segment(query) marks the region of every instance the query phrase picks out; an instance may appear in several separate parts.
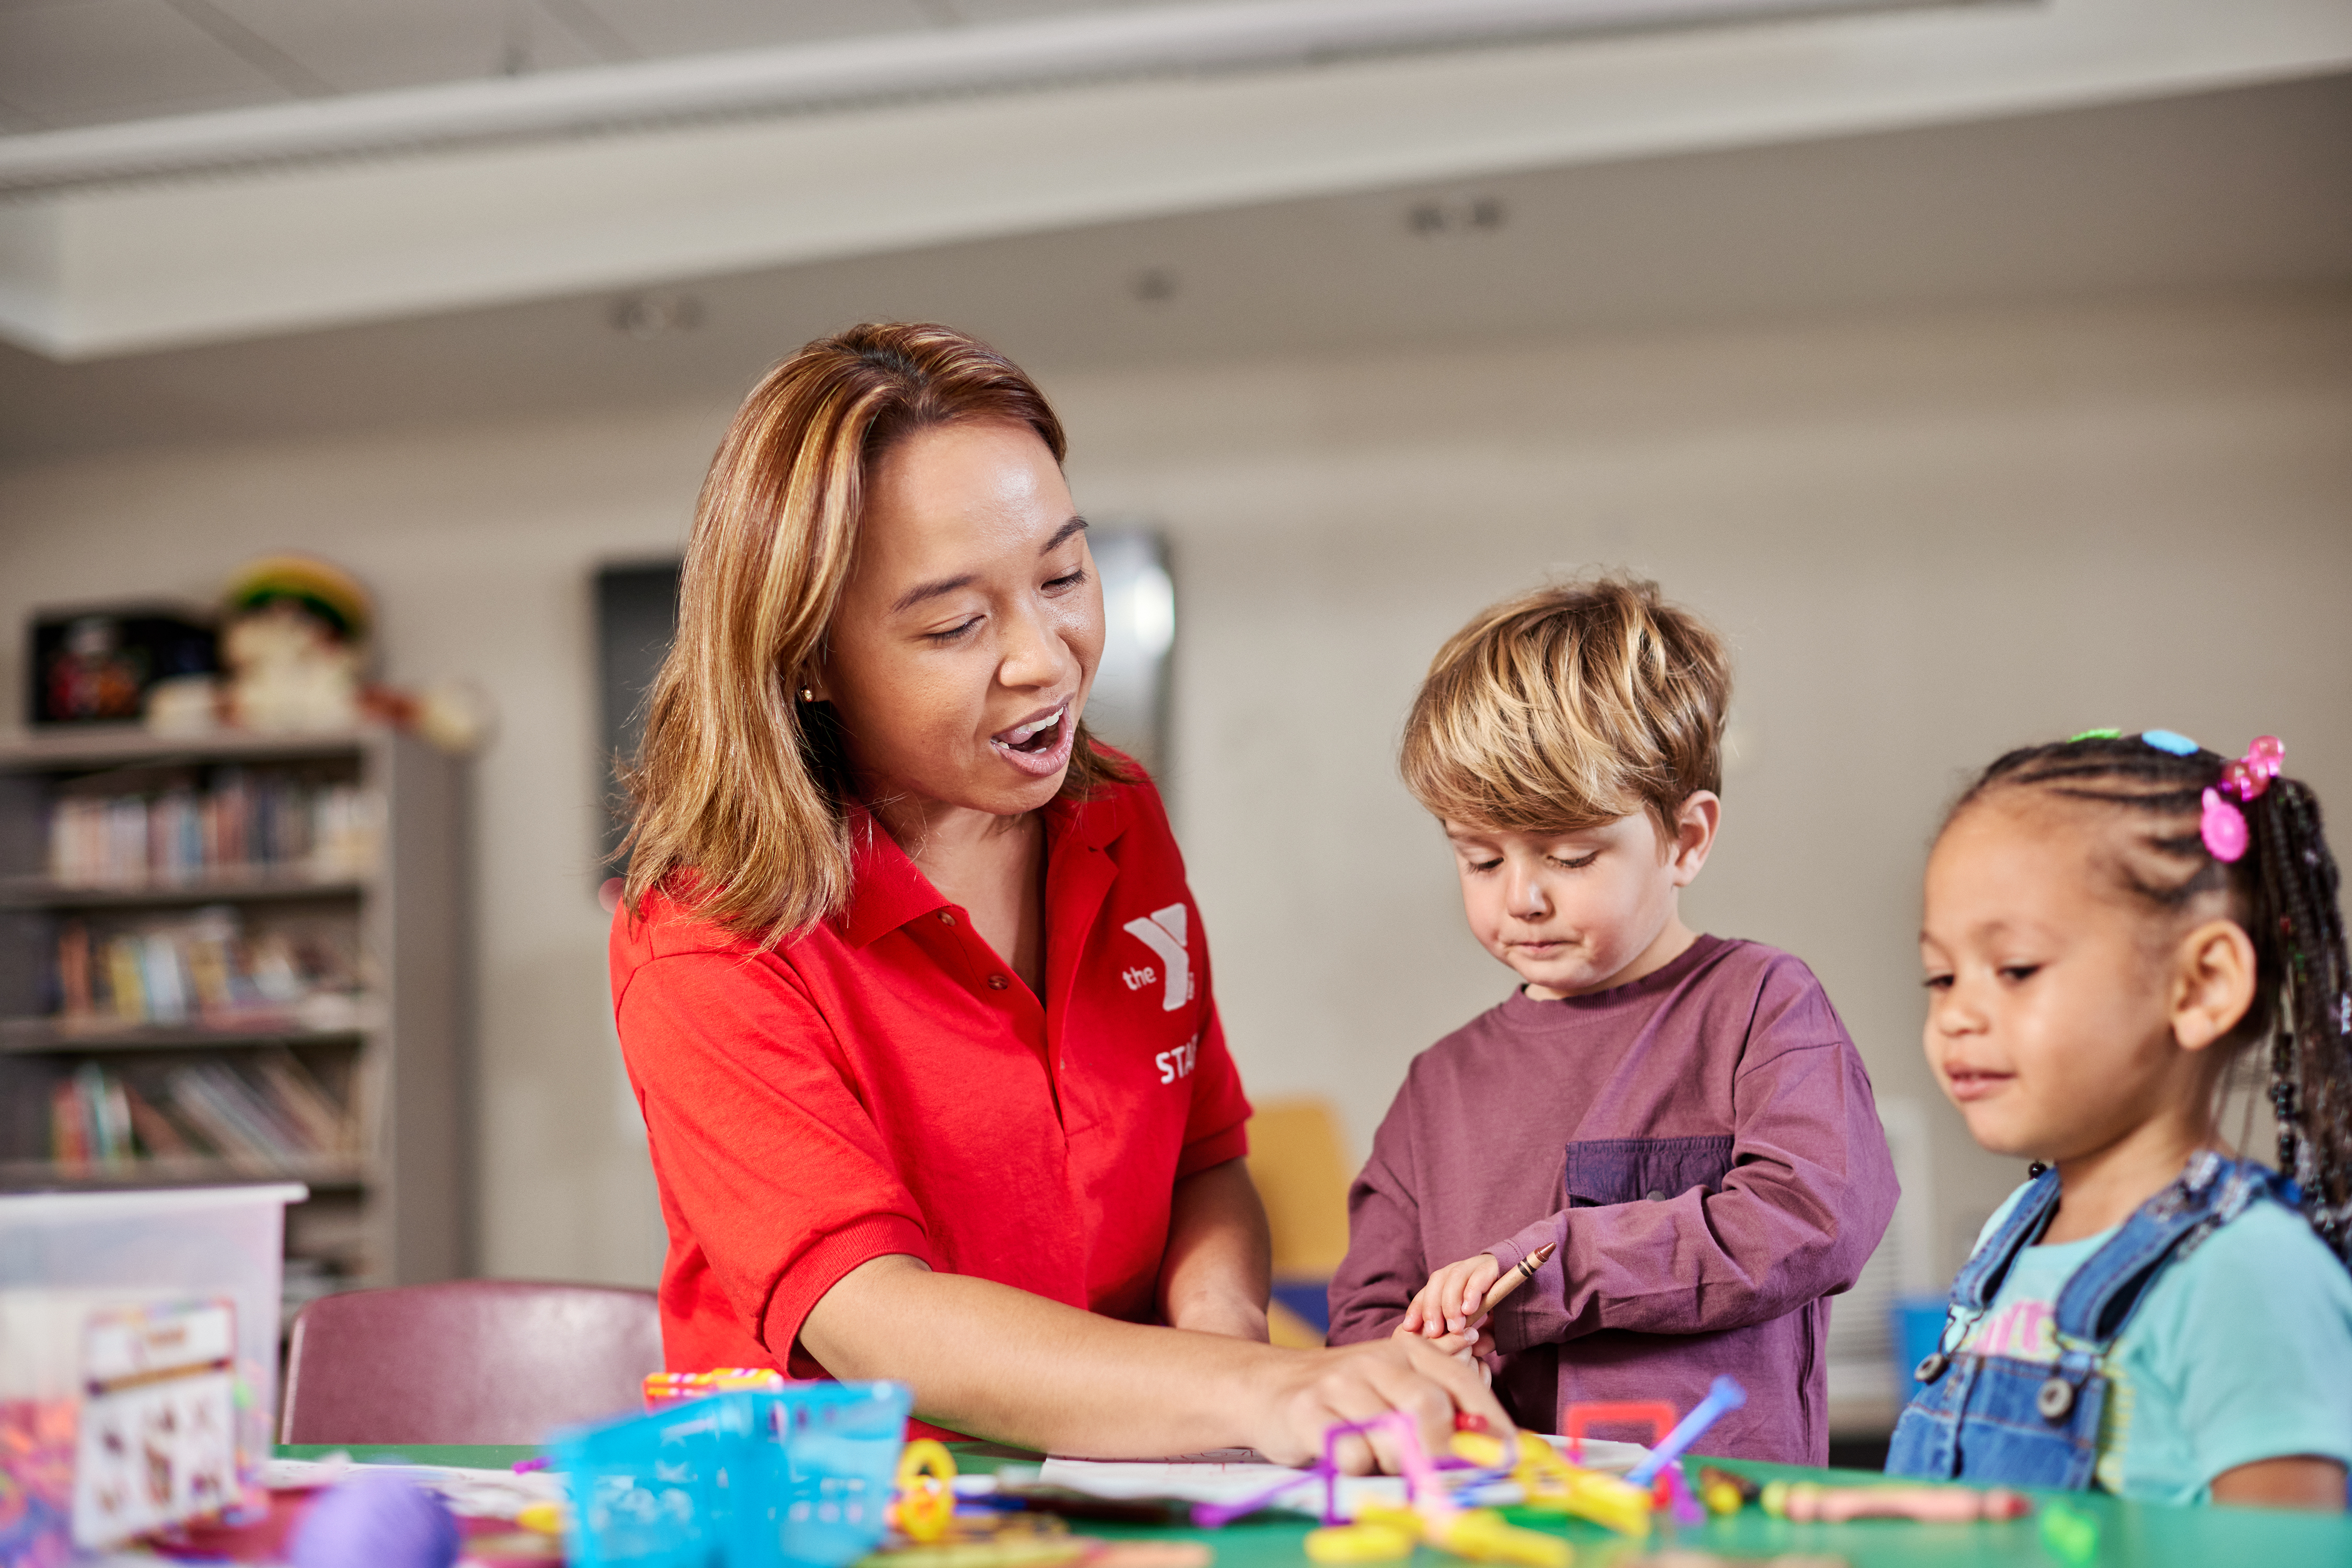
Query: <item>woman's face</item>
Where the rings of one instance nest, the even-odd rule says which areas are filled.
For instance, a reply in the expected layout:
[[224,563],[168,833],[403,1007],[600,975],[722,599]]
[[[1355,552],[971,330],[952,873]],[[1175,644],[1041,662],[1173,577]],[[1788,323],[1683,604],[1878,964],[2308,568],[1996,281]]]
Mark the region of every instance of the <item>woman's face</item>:
[[1044,806],[1059,790],[1105,637],[1102,600],[1081,520],[1051,451],[1027,426],[975,422],[928,428],[900,441],[878,463],[866,489],[857,552],[814,682],[815,695],[835,704],[864,796],[878,805],[897,797],[1007,816]]

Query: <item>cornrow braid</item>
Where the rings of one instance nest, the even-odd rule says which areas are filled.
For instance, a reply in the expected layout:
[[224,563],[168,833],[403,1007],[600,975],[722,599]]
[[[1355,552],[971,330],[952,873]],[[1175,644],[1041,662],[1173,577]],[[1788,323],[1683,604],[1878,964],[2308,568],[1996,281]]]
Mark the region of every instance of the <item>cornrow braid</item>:
[[2278,1168],[2300,1186],[2305,1215],[2331,1249],[2352,1267],[2352,974],[2340,902],[2338,868],[2325,838],[2319,802],[2303,782],[2281,776],[2242,808],[2252,837],[2248,853],[2232,864],[2211,855],[2199,828],[2203,793],[2220,783],[2226,759],[2200,748],[2174,752],[2139,737],[2097,732],[2075,740],[2012,751],[1988,767],[1954,806],[1953,817],[1990,792],[2026,788],[2126,814],[2136,826],[2115,868],[2125,888],[2155,908],[2169,911],[2205,893],[2225,890],[2258,955],[2256,996],[2233,1037],[2249,1045],[2273,1034],[2267,1093],[2278,1125]]

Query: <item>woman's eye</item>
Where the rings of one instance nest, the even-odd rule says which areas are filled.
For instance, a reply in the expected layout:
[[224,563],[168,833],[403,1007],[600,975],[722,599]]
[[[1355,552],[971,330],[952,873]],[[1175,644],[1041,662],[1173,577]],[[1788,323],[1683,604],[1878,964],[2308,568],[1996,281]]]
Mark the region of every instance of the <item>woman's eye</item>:
[[2032,977],[2041,966],[2036,964],[2002,965],[1997,972],[2004,980],[2013,983],[2021,983]]
[[1948,990],[1952,985],[1954,977],[1948,973],[1927,975],[1924,982],[1925,987],[1932,991],[1940,991]]
[[1049,579],[1045,585],[1048,591],[1062,592],[1084,583],[1087,574],[1082,568],[1064,575]]
[[926,640],[938,644],[943,644],[961,639],[981,624],[982,616],[975,616],[951,628],[925,634]]

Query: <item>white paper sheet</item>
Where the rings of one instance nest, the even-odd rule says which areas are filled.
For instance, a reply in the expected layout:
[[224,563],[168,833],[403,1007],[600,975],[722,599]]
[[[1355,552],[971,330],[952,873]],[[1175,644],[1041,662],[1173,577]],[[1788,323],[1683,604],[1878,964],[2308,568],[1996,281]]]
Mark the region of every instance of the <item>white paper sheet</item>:
[[[566,1486],[561,1474],[546,1470],[516,1473],[510,1470],[419,1465],[371,1464],[366,1468],[387,1470],[403,1475],[441,1496],[456,1513],[468,1517],[512,1520],[528,1503],[565,1500]],[[276,1489],[331,1486],[356,1467],[346,1458],[330,1457],[320,1461],[272,1458],[262,1466],[262,1484]]]
[[[1159,1460],[1108,1461],[1055,1458],[1046,1459],[1035,1478],[1041,1484],[1063,1487],[1096,1497],[1120,1500],[1172,1498],[1197,1503],[1230,1504],[1264,1493],[1290,1477],[1296,1484],[1273,1505],[1297,1511],[1320,1512],[1324,1502],[1324,1485],[1311,1472],[1276,1466],[1246,1449]],[[1341,1516],[1351,1517],[1363,1500],[1375,1500],[1401,1504],[1405,1500],[1404,1483],[1396,1477],[1353,1477],[1341,1479],[1337,1506]],[[1631,1469],[1649,1456],[1643,1445],[1589,1438],[1581,1444],[1581,1462],[1586,1468],[1619,1474]],[[1564,1454],[1568,1449],[1565,1438],[1545,1438]]]

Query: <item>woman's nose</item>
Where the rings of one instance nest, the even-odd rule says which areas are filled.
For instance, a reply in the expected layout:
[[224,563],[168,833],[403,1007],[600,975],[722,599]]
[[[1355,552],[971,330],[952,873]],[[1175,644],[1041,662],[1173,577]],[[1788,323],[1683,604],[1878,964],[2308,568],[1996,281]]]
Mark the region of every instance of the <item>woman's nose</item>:
[[1053,686],[1062,679],[1073,656],[1050,623],[1033,607],[1015,612],[1006,619],[1004,638],[1000,645],[1001,657],[998,679],[1004,686],[1020,688]]

